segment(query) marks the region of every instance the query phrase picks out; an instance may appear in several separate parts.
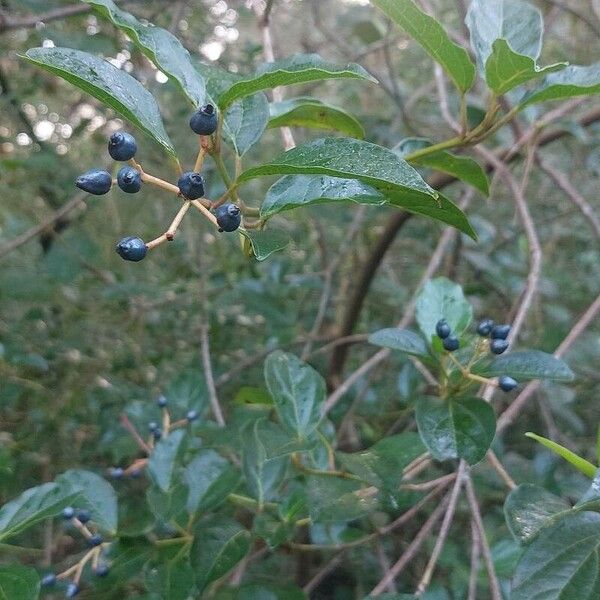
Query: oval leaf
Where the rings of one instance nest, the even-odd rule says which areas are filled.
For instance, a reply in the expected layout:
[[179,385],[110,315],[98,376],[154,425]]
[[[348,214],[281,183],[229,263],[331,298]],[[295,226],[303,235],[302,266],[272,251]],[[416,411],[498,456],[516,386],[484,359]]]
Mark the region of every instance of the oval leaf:
[[464,93],[472,86],[475,76],[475,67],[471,61],[466,50],[453,42],[439,22],[419,9],[413,0],[372,0],[373,4],[379,8],[398,25],[413,37],[435,61],[441,65],[460,91]]
[[40,580],[38,575],[34,569],[15,564],[0,567],[0,600],[36,600],[40,592]]
[[154,97],[135,78],[106,61],[88,53],[72,49],[56,47],[52,48],[35,48],[28,50],[24,56],[27,60],[64,79],[97,99],[107,106],[113,109],[127,120],[141,129],[161,145],[170,155],[175,156],[175,151],[164,128],[158,107]]
[[419,432],[423,441],[434,457],[438,460],[444,460],[462,458],[472,465],[483,459],[494,438],[496,425],[494,412],[491,406],[481,398],[472,398],[441,400],[434,398],[421,398],[416,405],[416,416]]
[[425,358],[431,358],[426,344],[421,336],[409,330],[394,328],[387,328],[371,334],[368,339],[369,343],[380,346],[397,350],[412,355]]
[[196,107],[204,104],[206,99],[204,80],[195,69],[191,62],[190,54],[176,37],[168,31],[150,24],[142,23],[129,13],[121,9],[111,0],[84,0],[89,4],[103,17],[109,19],[120,29],[125,32],[135,45],[162,71],[167,75],[177,81],[182,91]]
[[303,127],[317,129],[335,130],[355,138],[364,138],[364,131],[361,125],[353,116],[341,109],[324,103],[316,99],[310,98],[294,98],[270,104],[270,113],[269,128],[280,127]]
[[253,256],[259,261],[263,261],[275,252],[282,250],[290,243],[290,239],[284,232],[275,230],[257,230],[253,229],[249,230],[244,229],[240,229],[239,232],[249,242]]
[[172,484],[177,455],[180,451],[185,432],[181,428],[173,431],[166,437],[161,438],[156,444],[148,460],[148,471],[150,476],[160,489],[167,492]]
[[219,106],[223,110],[236,100],[265,89],[271,89],[276,87],[321,80],[343,78],[362,79],[377,83],[363,68],[356,64],[350,63],[345,66],[339,66],[324,60],[316,54],[298,54],[291,57],[271,63],[266,63],[253,75],[242,79],[233,84],[219,99]]
[[508,375],[518,380],[543,379],[558,381],[570,381],[574,380],[574,374],[567,364],[562,360],[544,352],[536,350],[516,351],[495,358],[491,363],[479,365],[473,369],[474,373],[489,377]]

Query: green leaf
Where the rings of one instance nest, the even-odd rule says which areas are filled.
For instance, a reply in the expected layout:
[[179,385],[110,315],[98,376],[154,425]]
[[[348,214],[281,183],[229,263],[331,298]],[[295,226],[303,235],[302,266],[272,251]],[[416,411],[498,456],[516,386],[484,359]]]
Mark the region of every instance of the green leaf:
[[164,128],[157,103],[152,95],[133,77],[104,60],[90,54],[72,49],[56,47],[52,48],[34,48],[27,51],[23,58],[64,79],[97,99],[137,126],[161,145],[170,155],[175,156],[175,151]]
[[470,31],[471,43],[477,57],[482,72],[488,59],[493,52],[493,45],[496,40],[503,39],[515,54],[528,57],[535,61],[541,53],[543,26],[541,12],[531,4],[520,0],[472,0],[466,18],[466,23]]
[[176,482],[165,492],[156,485],[152,485],[147,489],[146,496],[147,503],[153,515],[162,523],[167,523],[179,516],[186,510],[186,501],[189,495],[189,491],[186,485]]
[[418,434],[413,432],[407,432],[387,437],[381,440],[367,450],[355,453],[336,452],[336,456],[345,470],[359,477],[365,482],[382,489],[387,489],[391,491],[397,491],[402,478],[403,470],[406,466],[426,450]]
[[246,484],[251,494],[262,507],[265,501],[270,500],[277,487],[283,479],[288,463],[287,459],[283,457],[269,459],[266,447],[268,440],[260,426],[263,419],[259,419],[247,426],[243,432],[243,445],[242,450],[243,468]]
[[310,515],[313,523],[342,522],[354,520],[364,516],[376,508],[377,504],[377,496],[370,490],[366,490],[358,481],[325,475],[311,475],[307,477]]
[[600,62],[587,66],[580,66],[576,65],[570,66],[557,73],[553,73],[544,78],[539,87],[526,94],[519,104],[520,108],[542,102],[581,96],[595,95],[600,93]]
[[77,503],[79,507],[89,509],[93,520],[99,528],[111,534],[116,534],[118,523],[118,510],[117,497],[114,489],[104,478],[92,472],[78,469],[71,469],[57,477],[55,481],[65,489],[65,493],[80,494]]
[[213,450],[209,449],[202,449],[186,467],[184,474],[184,478],[189,488],[189,494],[187,502],[187,509],[190,514],[212,510],[224,502],[229,494],[233,492],[238,485],[240,480],[239,472],[231,465],[229,461]]
[[574,374],[567,364],[562,360],[544,352],[536,350],[516,351],[497,357],[489,363],[480,364],[473,368],[473,373],[489,377],[508,375],[518,380],[543,379],[557,381],[570,381],[574,380]]
[[436,398],[420,398],[416,406],[416,418],[419,432],[423,441],[436,460],[445,460],[462,458],[472,465],[483,459],[494,438],[496,424],[493,408],[486,402],[479,397],[442,400]]
[[340,108],[327,104],[314,98],[301,97],[299,98],[287,99],[283,101],[271,103],[270,112],[269,128],[280,127],[303,127],[317,129],[335,130],[355,138],[364,138],[364,131],[360,123],[352,116]]
[[281,351],[277,351],[270,354],[265,361],[264,370],[264,375],[267,387],[273,399],[279,417],[283,425],[295,434],[298,439],[307,438],[316,428],[320,420],[320,411],[326,395],[325,381],[321,375],[309,365],[303,362],[293,355]]
[[251,76],[243,78],[232,85],[219,99],[219,105],[222,110],[231,105],[234,101],[262,90],[283,86],[321,80],[343,78],[362,79],[377,83],[363,68],[356,64],[350,63],[345,66],[339,66],[324,60],[316,54],[297,54],[291,57],[271,63],[265,63]]
[[194,68],[189,53],[175,36],[165,29],[149,24],[142,23],[129,13],[121,9],[111,0],[83,0],[87,3],[91,4],[97,13],[113,22],[118,28],[125,32],[135,45],[162,71],[171,78],[175,79],[184,93],[196,107],[204,104],[206,98],[204,81]]
[[257,432],[262,442],[267,460],[283,457],[296,452],[307,452],[313,449],[317,443],[317,439],[314,435],[309,439],[299,440],[289,436],[289,431],[277,423],[264,419],[260,419],[257,424]]
[[149,475],[162,491],[168,491],[172,483],[176,463],[176,459],[181,449],[181,445],[185,435],[184,429],[176,429],[167,436],[160,439],[156,444],[148,460],[147,466]]
[[541,444],[566,460],[586,476],[593,479],[597,471],[598,467],[566,448],[548,439],[528,431],[526,436],[537,441]]
[[248,230],[239,228],[239,232],[249,243],[253,256],[259,261],[263,261],[275,252],[283,250],[290,243],[290,239],[284,232],[276,230],[260,230],[252,229]]
[[462,288],[444,277],[440,277],[426,282],[418,296],[416,304],[416,320],[426,339],[430,341],[435,334],[435,326],[440,319],[446,319],[451,328],[456,335],[460,335],[468,326],[472,318],[472,308],[465,298]]
[[40,580],[38,575],[34,569],[15,564],[12,565],[0,566],[0,600],[36,600],[40,592]]
[[250,583],[246,583],[234,588],[220,588],[215,597],[215,600],[307,600],[307,597],[301,589],[291,584],[279,584],[271,582],[254,582]]
[[238,184],[260,176],[295,174],[316,174],[357,179],[382,191],[407,191],[427,196],[433,205],[438,195],[407,162],[400,158],[392,151],[372,143],[348,138],[321,138],[296,147],[286,152],[270,162],[247,170],[238,177]]
[[[489,195],[489,182],[486,173],[476,161],[468,157],[454,155],[448,152],[442,151],[432,154],[426,155],[409,160],[411,163],[431,168],[435,170],[449,174],[464,182],[468,183],[480,191],[485,195]],[[405,158],[409,153],[428,147],[432,145],[431,141],[425,138],[405,138],[393,149],[401,158]]]
[[394,328],[387,328],[370,334],[368,341],[372,344],[400,351],[410,355],[431,359],[426,343],[421,336],[409,330]]
[[160,563],[151,563],[146,566],[144,577],[144,582],[147,589],[152,592],[160,594],[161,598],[169,600],[187,600],[193,596],[194,586],[194,573],[189,563],[186,559],[178,558],[180,559],[169,561],[164,561]]
[[372,0],[373,4],[382,10],[398,25],[413,37],[435,61],[441,65],[460,91],[464,93],[473,85],[475,74],[475,68],[466,50],[453,42],[438,21],[420,10],[412,0]]
[[528,484],[522,484],[510,492],[504,504],[504,512],[507,525],[513,536],[521,542],[528,542],[537,534],[550,518],[562,512],[570,510],[570,505],[561,498],[536,485]]
[[200,591],[204,590],[208,585],[224,576],[237,564],[241,561],[250,549],[250,533],[235,520],[220,516],[212,515],[209,521],[199,523],[194,532],[194,539],[190,553],[191,564],[195,573],[196,583]]
[[533,58],[513,52],[505,38],[493,41],[492,52],[486,62],[485,69],[486,81],[488,85],[497,95],[501,95],[522,84],[548,74],[566,68],[567,62],[555,63],[545,67],[538,66]]
[[590,486],[576,504],[574,508],[581,509],[597,510],[600,506],[600,468],[598,468],[595,473]]
[[78,493],[74,493],[55,483],[51,482],[27,490],[18,497],[0,507],[0,542],[21,532],[45,519],[57,516],[61,510],[78,498]]
[[382,194],[373,188],[357,180],[325,176],[299,175],[289,175],[280,179],[269,189],[261,207],[261,218],[266,219],[285,211],[306,206],[329,203],[342,203],[350,201],[360,204],[373,205],[385,204],[387,200]]
[[600,548],[600,515],[589,511],[565,516],[556,525],[543,529],[533,542],[527,548],[518,564],[512,586],[511,600],[576,600],[594,600],[600,596],[600,565],[598,559]]

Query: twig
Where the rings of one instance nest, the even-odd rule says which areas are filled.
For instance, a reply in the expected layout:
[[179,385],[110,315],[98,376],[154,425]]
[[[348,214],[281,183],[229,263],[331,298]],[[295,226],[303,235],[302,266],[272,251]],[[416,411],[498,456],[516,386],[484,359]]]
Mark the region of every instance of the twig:
[[[384,578],[390,570],[390,563],[382,544],[379,538],[375,542],[375,547],[378,559],[383,572]],[[388,581],[387,590],[388,592],[393,593],[397,592],[397,588],[393,578]]]
[[490,448],[486,455],[488,461],[506,485],[512,490],[516,488],[517,486],[514,480],[510,476],[494,452]]
[[479,568],[480,550],[480,542],[477,528],[473,519],[471,519],[471,549],[470,572],[467,600],[476,600],[477,588],[477,581]]
[[208,389],[212,412],[219,426],[224,428],[225,422],[219,401],[214,380],[211,362],[208,331],[208,327],[205,323],[201,329],[201,347],[202,359],[205,377]]
[[304,593],[307,595],[311,594],[323,580],[328,575],[332,572],[342,563],[345,552],[344,550],[335,555],[305,584],[303,588]]
[[145,441],[141,437],[134,426],[129,419],[127,415],[123,413],[120,418],[121,424],[132,436],[138,445],[145,453],[149,455],[151,453],[151,449]]

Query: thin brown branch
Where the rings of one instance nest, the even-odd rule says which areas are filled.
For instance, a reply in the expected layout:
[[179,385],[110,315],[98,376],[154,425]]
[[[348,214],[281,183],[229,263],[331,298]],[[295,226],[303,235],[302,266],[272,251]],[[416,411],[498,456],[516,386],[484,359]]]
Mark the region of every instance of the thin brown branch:
[[489,463],[494,469],[508,488],[512,490],[516,488],[517,486],[515,482],[508,473],[494,452],[491,449],[487,451],[486,457]]
[[208,325],[204,324],[201,329],[201,348],[202,360],[205,378],[209,394],[210,403],[214,418],[220,427],[225,427],[225,421],[219,401],[214,379],[210,354],[210,345],[208,331]]
[[470,571],[467,600],[476,600],[477,592],[477,583],[479,567],[480,553],[480,542],[477,527],[473,519],[471,521],[471,548]]

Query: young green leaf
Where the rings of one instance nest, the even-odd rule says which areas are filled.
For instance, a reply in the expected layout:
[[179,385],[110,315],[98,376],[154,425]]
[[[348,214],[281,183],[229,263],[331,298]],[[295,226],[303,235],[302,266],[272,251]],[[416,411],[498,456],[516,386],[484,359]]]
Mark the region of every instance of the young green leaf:
[[361,79],[376,82],[363,68],[356,64],[352,63],[342,67],[326,61],[316,54],[298,54],[279,61],[264,64],[252,75],[241,79],[232,85],[219,97],[219,107],[224,110],[235,101],[259,91],[276,87],[321,80],[342,78]]
[[189,53],[175,36],[165,29],[149,24],[142,23],[129,13],[121,9],[111,0],[83,0],[94,7],[97,13],[113,22],[118,28],[125,32],[135,45],[162,71],[167,75],[177,81],[182,91],[196,107],[203,105],[206,101],[205,86],[203,79],[193,67]]
[[394,328],[388,328],[371,333],[368,339],[369,343],[379,346],[393,349],[411,355],[427,359],[431,359],[431,355],[429,354],[427,345],[421,336],[409,330]]
[[421,398],[416,405],[416,418],[419,432],[423,441],[436,460],[445,460],[462,458],[472,465],[482,460],[494,439],[496,422],[494,412],[490,404],[480,398],[468,398],[441,400],[437,398]]
[[166,491],[164,491],[154,484],[147,488],[146,498],[149,509],[159,522],[168,523],[172,520],[183,517],[186,509],[186,501],[188,497],[189,491],[186,485],[176,482]]
[[141,129],[161,145],[170,155],[175,156],[175,151],[163,125],[158,106],[154,98],[135,78],[106,61],[88,53],[72,49],[55,47],[53,48],[34,48],[27,51],[23,58],[64,79],[97,99],[107,106],[113,109],[127,120]]
[[299,360],[296,356],[276,350],[267,357],[264,367],[264,375],[268,390],[273,398],[278,415],[284,426],[294,433],[298,439],[305,439],[315,430],[320,420],[320,411],[326,395],[325,383],[323,377],[309,365]]
[[562,360],[544,352],[536,350],[516,351],[498,357],[487,363],[481,363],[473,368],[474,373],[488,377],[507,375],[518,380],[543,379],[557,381],[570,381],[574,380],[574,374],[567,364]]
[[579,456],[570,450],[553,441],[528,431],[525,435],[530,438],[535,440],[558,455],[560,456],[571,464],[587,477],[593,479],[597,471],[598,467],[594,465],[585,459]]
[[475,76],[475,67],[471,61],[466,50],[453,42],[438,21],[420,10],[413,0],[372,0],[373,4],[379,8],[398,25],[410,34],[425,50],[433,59],[441,65],[455,84],[459,91],[464,93],[472,86]]
[[290,243],[290,238],[284,232],[270,229],[269,230],[245,229],[240,228],[239,233],[249,242],[253,256],[259,261],[263,261],[275,252],[282,250]]
[[149,474],[151,478],[162,491],[168,491],[173,481],[174,472],[176,465],[176,460],[181,448],[185,433],[183,429],[176,429],[167,436],[160,439],[156,444],[147,464]]
[[280,127],[303,127],[317,129],[336,130],[348,136],[360,139],[364,138],[364,131],[361,125],[352,115],[337,107],[327,104],[314,98],[301,97],[270,103],[270,113],[269,128]]
[[40,579],[36,571],[32,568],[16,564],[0,566],[0,600],[37,600],[40,592]]

